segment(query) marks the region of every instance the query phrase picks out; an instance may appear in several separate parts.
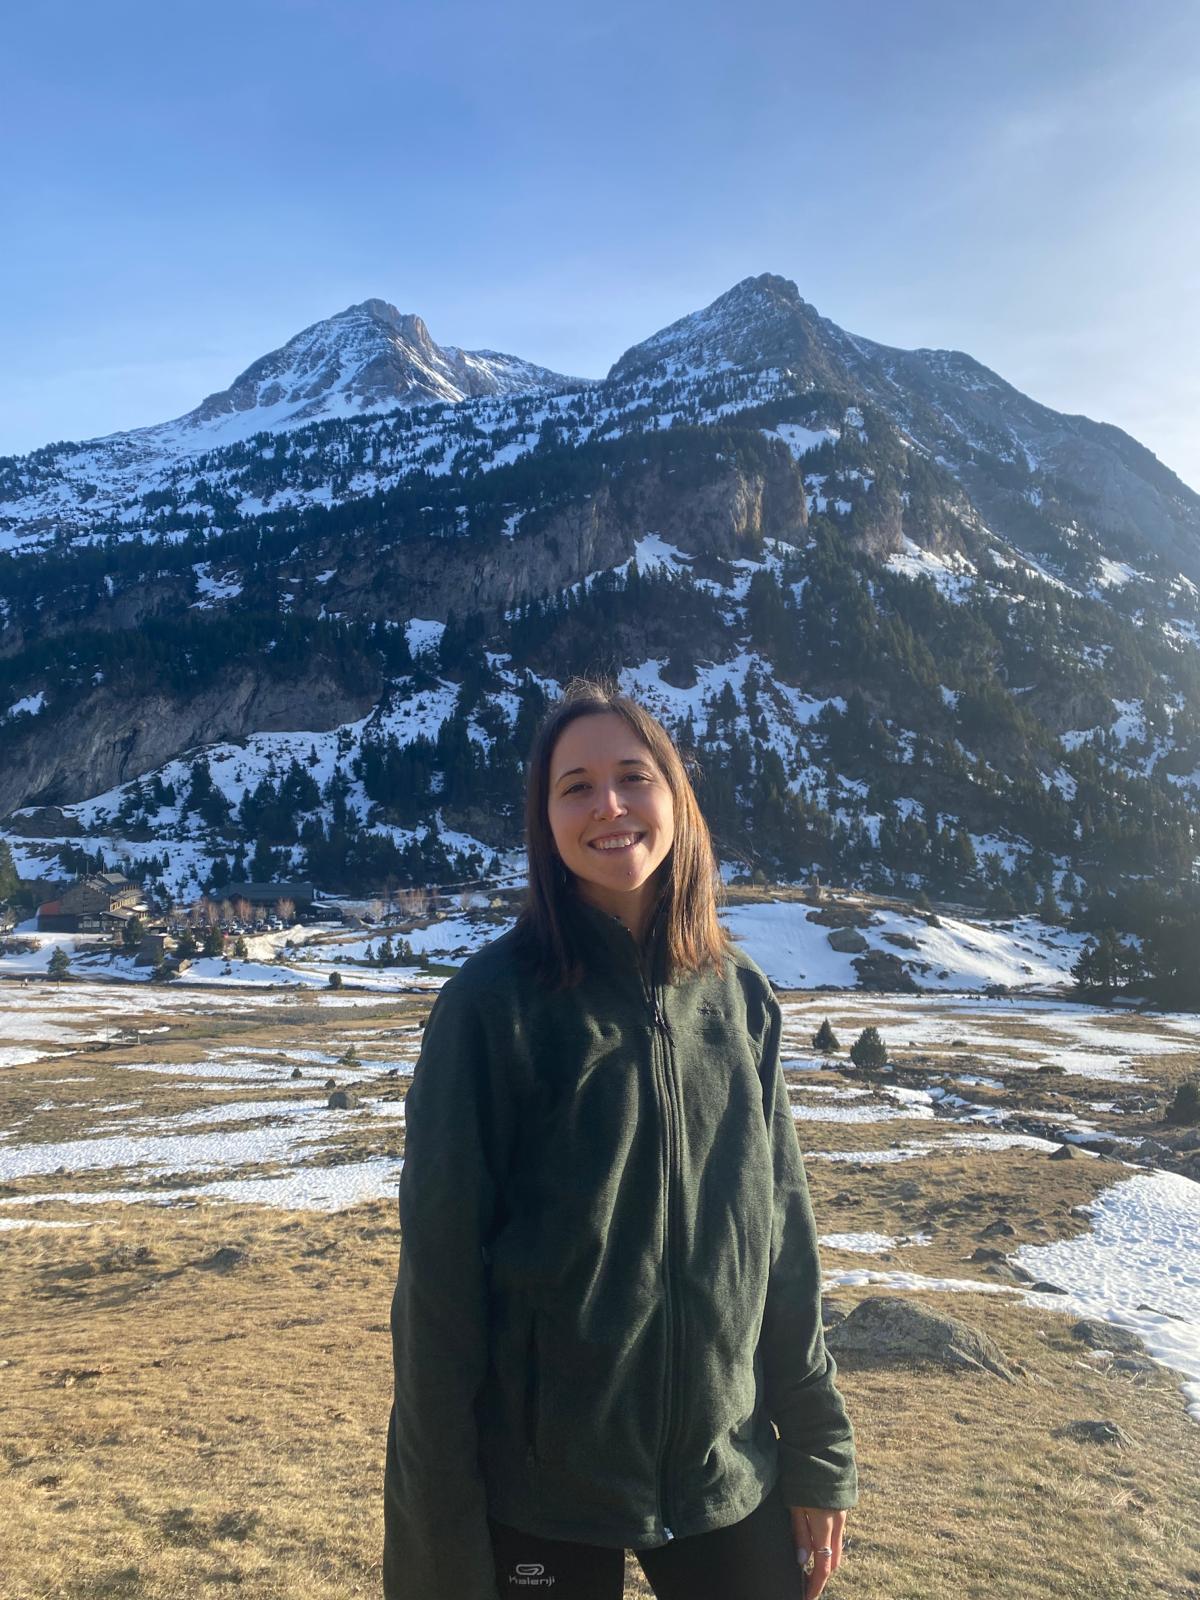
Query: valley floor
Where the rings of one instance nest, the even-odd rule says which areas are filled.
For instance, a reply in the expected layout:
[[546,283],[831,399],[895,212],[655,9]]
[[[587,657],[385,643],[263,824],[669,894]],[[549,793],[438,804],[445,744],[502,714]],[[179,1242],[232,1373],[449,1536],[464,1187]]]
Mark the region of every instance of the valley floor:
[[[394,1192],[403,1155],[404,1101],[430,993],[21,982],[0,986],[0,1408],[0,1590],[7,1600],[160,1600],[234,1593],[257,1600],[337,1600],[378,1594],[382,1463],[390,1379],[388,1308],[399,1246]],[[1062,1000],[787,992],[785,1066],[817,1216],[829,1306],[846,1312],[865,1296],[897,1293],[986,1329],[1021,1372],[1017,1382],[846,1356],[839,1373],[858,1431],[862,1486],[844,1566],[827,1593],[873,1600],[1198,1596],[1200,1574],[1200,1183],[1137,1160],[1167,1090],[1196,1069],[1200,1018],[1106,1013]],[[811,1052],[811,1035],[826,1016],[845,1047],[868,1022],[883,1032],[895,1071],[876,1078]],[[1137,1333],[1150,1360],[1084,1344],[1072,1331],[1080,1315]],[[1084,1419],[1118,1424],[1128,1444],[1082,1443],[1067,1430]],[[630,1557],[626,1596],[650,1594]],[[358,1106],[329,1108],[331,1087],[352,1091]]]

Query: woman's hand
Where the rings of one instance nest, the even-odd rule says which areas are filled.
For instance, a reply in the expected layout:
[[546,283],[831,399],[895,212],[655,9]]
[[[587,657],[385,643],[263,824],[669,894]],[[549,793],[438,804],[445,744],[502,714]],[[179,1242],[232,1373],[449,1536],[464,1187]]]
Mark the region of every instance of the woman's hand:
[[840,1566],[846,1511],[815,1507],[791,1507],[792,1530],[798,1559],[807,1572],[806,1600],[814,1600],[821,1594],[830,1575]]

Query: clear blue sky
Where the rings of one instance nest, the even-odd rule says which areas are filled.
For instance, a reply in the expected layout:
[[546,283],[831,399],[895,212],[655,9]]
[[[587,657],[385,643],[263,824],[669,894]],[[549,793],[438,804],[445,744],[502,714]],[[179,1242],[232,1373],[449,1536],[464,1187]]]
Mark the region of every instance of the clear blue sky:
[[173,0],[46,0],[8,10],[0,77],[0,219],[0,453],[152,423],[183,412],[304,326],[371,295],[420,313],[441,342],[499,348],[568,372],[599,376],[625,347],[753,273],[779,271],[840,325],[887,343],[963,348],[1041,401],[1123,426],[1200,488],[1200,13],[1194,0],[1023,0],[992,6],[955,1],[607,0],[600,6],[538,0]]

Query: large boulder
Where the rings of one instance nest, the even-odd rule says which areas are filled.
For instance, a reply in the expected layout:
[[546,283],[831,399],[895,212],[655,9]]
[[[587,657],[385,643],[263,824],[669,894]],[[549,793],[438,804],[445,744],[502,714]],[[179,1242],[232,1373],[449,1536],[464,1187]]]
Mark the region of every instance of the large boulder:
[[859,988],[880,992],[918,993],[919,986],[903,962],[891,953],[879,950],[870,950],[865,954],[855,957],[851,963],[856,970]]
[[987,1372],[1015,1383],[1016,1377],[998,1346],[985,1333],[958,1319],[935,1314],[908,1300],[895,1297],[871,1297],[864,1300],[827,1335],[827,1344],[835,1355],[849,1353],[883,1361],[906,1360],[930,1362],[954,1370]]

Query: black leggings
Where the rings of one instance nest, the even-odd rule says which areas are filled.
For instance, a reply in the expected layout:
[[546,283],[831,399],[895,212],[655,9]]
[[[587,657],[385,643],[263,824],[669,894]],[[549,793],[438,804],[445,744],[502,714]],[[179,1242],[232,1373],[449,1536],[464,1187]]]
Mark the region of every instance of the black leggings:
[[[734,1525],[688,1537],[677,1538],[655,1548],[633,1551],[658,1600],[803,1600],[804,1579],[796,1558],[790,1515],[777,1484],[756,1511]],[[489,1519],[498,1591],[505,1600],[623,1600],[625,1552],[617,1548],[551,1539],[513,1529]]]

